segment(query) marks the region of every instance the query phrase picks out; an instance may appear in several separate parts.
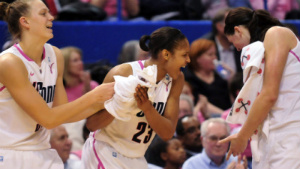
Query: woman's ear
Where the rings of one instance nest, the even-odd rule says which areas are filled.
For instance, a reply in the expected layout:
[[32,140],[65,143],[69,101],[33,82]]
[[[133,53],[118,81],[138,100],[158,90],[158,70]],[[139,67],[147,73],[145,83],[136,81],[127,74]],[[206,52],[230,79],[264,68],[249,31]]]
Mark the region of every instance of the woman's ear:
[[170,54],[168,50],[164,49],[162,51],[163,58],[166,60],[168,60],[170,56]]
[[26,28],[29,29],[29,23],[26,17],[22,16],[24,17],[20,17],[19,21],[20,21],[21,26]]

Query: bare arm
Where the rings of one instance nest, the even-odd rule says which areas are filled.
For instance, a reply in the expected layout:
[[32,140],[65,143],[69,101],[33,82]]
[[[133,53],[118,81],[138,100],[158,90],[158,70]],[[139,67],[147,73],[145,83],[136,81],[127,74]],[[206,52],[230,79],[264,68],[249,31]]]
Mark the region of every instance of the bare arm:
[[[86,124],[87,128],[91,131],[95,131],[95,130],[103,128],[110,124],[114,119],[114,117],[105,109],[104,109],[87,118],[87,122]],[[122,76],[127,77],[132,74],[132,69],[130,65],[128,64],[121,64],[123,65],[119,65],[111,69],[105,78],[103,82],[103,83],[107,83],[114,82],[114,78],[113,77],[114,75],[118,75]]]
[[[58,79],[54,98],[54,108],[49,108],[47,104],[39,94],[34,88],[28,79],[28,75],[27,70],[23,63],[19,58],[12,54],[4,54],[0,59],[0,82],[5,85],[8,90],[13,98],[20,107],[30,116],[38,123],[45,127],[49,129],[57,126],[65,122],[75,116],[81,113],[96,103],[100,103],[110,98],[113,94],[113,85],[104,87],[100,87],[94,92],[90,92],[78,99],[73,102],[65,104],[66,102],[66,95],[63,89],[62,80]],[[63,69],[62,57],[60,53],[56,53],[58,58],[58,78],[61,78]],[[86,112],[85,117],[87,117],[92,114],[98,111],[98,107],[93,110],[89,112]],[[56,52],[59,49],[55,49]],[[102,94],[108,92],[104,95]]]
[[183,87],[184,81],[184,76],[182,73],[177,80],[173,80],[172,88],[171,89],[167,102],[164,114],[164,116],[161,116],[153,106],[146,95],[147,94],[144,90],[144,92],[139,89],[138,90],[135,95],[137,102],[138,107],[143,111],[145,115],[148,122],[153,130],[164,140],[168,140],[172,138],[174,134],[176,127],[178,118],[179,106],[179,98]]
[[231,141],[231,145],[230,150],[227,157],[232,153],[236,155],[244,151],[248,140],[254,132],[258,127],[266,118],[271,108],[275,103],[277,99],[279,93],[279,89],[281,82],[282,76],[286,62],[289,51],[296,46],[297,42],[295,36],[291,31],[286,28],[278,27],[274,27],[269,29],[266,35],[264,43],[265,51],[265,68],[263,86],[261,92],[258,96],[254,102],[247,119],[240,132],[236,135],[231,136],[224,140]]

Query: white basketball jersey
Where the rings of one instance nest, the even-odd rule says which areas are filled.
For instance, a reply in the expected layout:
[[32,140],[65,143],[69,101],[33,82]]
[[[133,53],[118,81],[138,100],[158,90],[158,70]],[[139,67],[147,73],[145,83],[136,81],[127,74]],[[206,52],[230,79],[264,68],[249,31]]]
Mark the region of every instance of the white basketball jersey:
[[[1,82],[0,84],[0,147],[6,149],[6,148],[18,150],[39,150],[46,149],[50,148],[49,140],[50,136],[48,130],[41,126],[24,111],[22,109],[15,101],[5,86]],[[57,78],[57,64],[55,52],[50,44],[44,44],[43,59],[40,67],[22,51],[20,45],[16,44],[15,45],[6,50],[0,54],[0,58],[3,54],[10,53],[15,55],[21,59],[26,67],[28,72],[28,78],[32,85],[46,102],[49,107],[52,107],[56,82]],[[30,99],[30,96],[27,97]]]
[[[94,131],[97,133],[91,133],[90,136],[94,135],[95,139],[101,141],[105,142],[112,146],[117,151],[124,156],[132,158],[136,158],[143,157],[149,145],[153,139],[155,135],[155,133],[147,121],[142,110],[132,113],[131,121],[126,122],[115,119],[105,128],[100,130]],[[153,105],[158,112],[163,115],[168,97],[171,89],[172,83],[172,79],[167,74],[158,84],[155,90],[156,96],[154,100]],[[137,70],[143,69],[144,62],[135,61],[129,63],[131,66],[133,71],[133,75],[135,75]]]

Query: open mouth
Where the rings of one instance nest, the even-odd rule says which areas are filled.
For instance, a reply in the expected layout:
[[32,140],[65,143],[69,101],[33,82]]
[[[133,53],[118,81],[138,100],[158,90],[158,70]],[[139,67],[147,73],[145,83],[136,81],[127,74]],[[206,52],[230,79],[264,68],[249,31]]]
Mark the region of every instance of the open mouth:
[[181,68],[180,66],[180,71],[184,71],[186,67],[187,66],[182,66]]

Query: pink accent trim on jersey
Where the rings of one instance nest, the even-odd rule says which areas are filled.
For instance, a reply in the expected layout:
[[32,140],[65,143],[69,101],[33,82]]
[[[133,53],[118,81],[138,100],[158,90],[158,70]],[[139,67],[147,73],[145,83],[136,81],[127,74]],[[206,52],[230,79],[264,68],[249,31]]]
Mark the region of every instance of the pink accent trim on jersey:
[[291,50],[290,49],[290,53],[291,53],[296,57],[299,62],[300,62],[300,59],[298,55]]
[[105,169],[105,168],[98,155],[95,148],[95,141],[96,141],[95,137],[95,133],[94,131],[93,138],[94,138],[93,143],[93,150],[98,162],[98,169]]
[[5,88],[5,86],[3,86],[0,88],[0,92],[4,90]]
[[144,66],[141,60],[138,61],[138,63],[140,64],[142,71],[144,68]]
[[[15,44],[12,46],[16,47],[19,52],[29,61],[34,61],[26,55],[17,45],[18,44]],[[45,56],[45,48],[43,48],[43,55],[42,60],[44,60]]]

